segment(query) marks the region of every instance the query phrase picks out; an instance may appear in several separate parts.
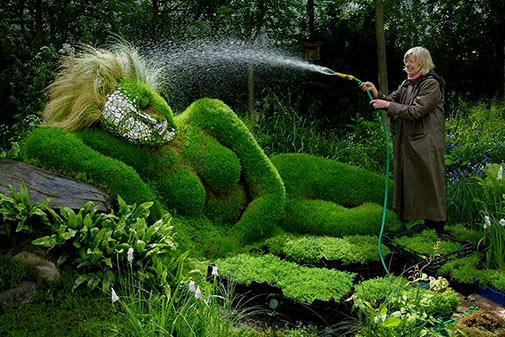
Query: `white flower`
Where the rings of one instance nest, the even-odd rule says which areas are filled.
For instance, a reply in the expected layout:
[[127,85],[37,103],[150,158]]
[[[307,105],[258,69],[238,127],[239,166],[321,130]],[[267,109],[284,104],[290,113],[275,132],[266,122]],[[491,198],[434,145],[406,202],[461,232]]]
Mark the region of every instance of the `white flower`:
[[385,322],[384,321],[386,320],[387,316],[387,314],[379,316],[377,316],[375,318],[375,322],[376,324],[380,322],[379,321]]
[[190,292],[195,292],[195,282],[192,280],[191,280],[188,285],[188,288]]
[[499,224],[503,227],[505,227],[505,219],[501,219],[499,222]]
[[213,266],[212,269],[211,275],[213,276],[217,276],[219,275],[218,272],[218,268],[217,266]]
[[503,171],[503,167],[504,166],[500,165],[497,175],[497,180],[500,181],[502,180]]
[[114,303],[119,300],[119,298],[114,289],[111,286],[111,302]]
[[483,226],[483,229],[486,229],[490,227],[491,225],[490,219],[489,216],[486,215],[485,218],[485,222]]
[[405,293],[402,297],[404,301],[407,301],[407,296]]
[[128,262],[132,262],[133,258],[133,252],[134,252],[133,248],[130,247],[128,250],[127,254],[127,258]]
[[201,291],[199,286],[197,286],[197,288],[195,292],[195,297],[196,299],[200,299],[201,301],[202,297]]

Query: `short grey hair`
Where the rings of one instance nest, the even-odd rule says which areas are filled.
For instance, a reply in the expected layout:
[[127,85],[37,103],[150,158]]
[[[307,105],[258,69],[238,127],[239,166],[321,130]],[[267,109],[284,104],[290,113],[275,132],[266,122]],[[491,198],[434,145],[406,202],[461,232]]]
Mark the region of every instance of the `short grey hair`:
[[429,50],[423,47],[417,46],[419,47],[414,47],[409,49],[405,54],[404,57],[404,61],[406,60],[408,56],[413,55],[417,62],[421,64],[421,71],[423,75],[425,75],[431,70],[436,67],[435,66],[430,53]]

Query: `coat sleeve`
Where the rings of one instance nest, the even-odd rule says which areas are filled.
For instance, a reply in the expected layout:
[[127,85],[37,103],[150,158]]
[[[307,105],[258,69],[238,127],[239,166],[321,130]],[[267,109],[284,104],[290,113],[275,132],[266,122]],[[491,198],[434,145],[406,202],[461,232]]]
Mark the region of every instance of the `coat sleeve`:
[[429,79],[423,83],[418,95],[416,96],[411,104],[402,104],[392,101],[390,106],[388,109],[388,115],[397,118],[408,120],[415,120],[421,118],[433,110],[436,105],[441,99],[441,92],[439,82],[435,79]]
[[378,99],[387,100],[385,101],[394,102],[398,102],[400,99],[401,93],[401,89],[403,85],[403,82],[398,88],[389,95],[384,95],[383,93],[379,92]]

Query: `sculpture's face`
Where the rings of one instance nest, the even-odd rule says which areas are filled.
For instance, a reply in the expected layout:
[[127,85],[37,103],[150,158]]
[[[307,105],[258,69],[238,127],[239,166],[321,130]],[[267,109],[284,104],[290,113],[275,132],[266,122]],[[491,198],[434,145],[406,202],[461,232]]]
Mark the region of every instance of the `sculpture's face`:
[[171,141],[176,135],[176,130],[171,109],[163,98],[150,88],[144,83],[131,78],[122,78],[116,90],[107,97],[102,115],[102,126],[114,134],[124,138],[130,142],[137,144],[143,144],[154,145],[165,144]]

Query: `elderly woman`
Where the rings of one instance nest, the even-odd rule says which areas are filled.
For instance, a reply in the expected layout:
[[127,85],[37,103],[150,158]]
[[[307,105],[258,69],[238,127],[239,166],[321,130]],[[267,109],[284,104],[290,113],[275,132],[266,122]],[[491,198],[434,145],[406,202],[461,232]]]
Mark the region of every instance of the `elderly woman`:
[[434,65],[429,51],[423,47],[415,47],[408,50],[404,56],[404,70],[409,76],[396,90],[387,96],[379,92],[372,82],[365,82],[360,85],[361,89],[370,91],[374,98],[371,103],[375,109],[387,109],[387,114],[398,121],[397,131],[394,142],[395,166],[395,187],[394,208],[403,220],[425,220],[425,225],[438,231],[442,231],[446,216],[444,180],[444,91],[445,81],[433,71]]

